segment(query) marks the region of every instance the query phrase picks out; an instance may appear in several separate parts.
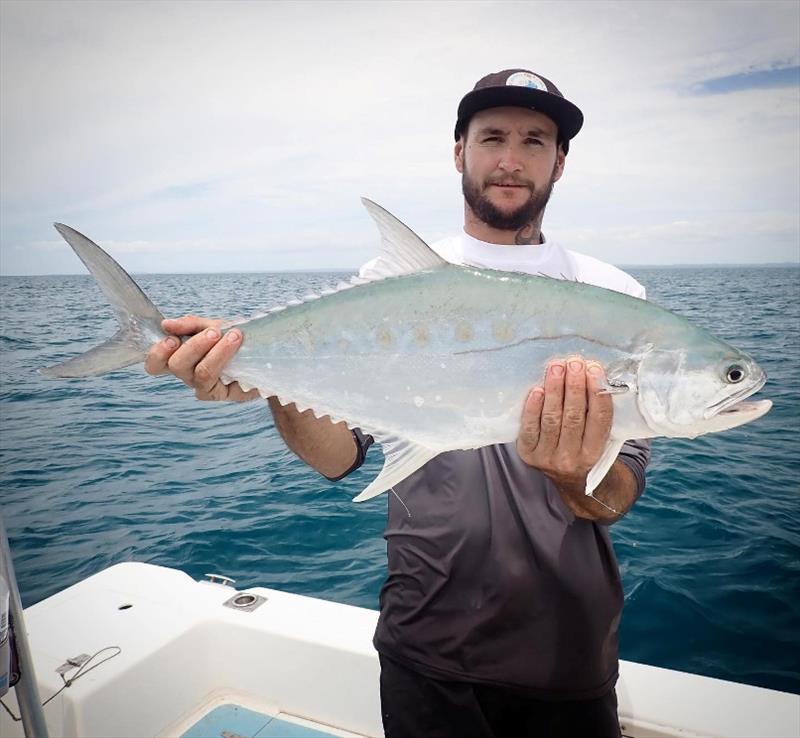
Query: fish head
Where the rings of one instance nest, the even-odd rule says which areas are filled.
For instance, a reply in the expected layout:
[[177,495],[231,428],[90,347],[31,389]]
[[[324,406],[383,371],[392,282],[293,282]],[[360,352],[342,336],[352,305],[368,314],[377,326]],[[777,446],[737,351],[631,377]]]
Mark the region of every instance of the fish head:
[[693,438],[706,433],[722,431],[750,422],[765,414],[773,406],[770,400],[744,401],[764,386],[767,376],[763,369],[749,356],[718,340],[698,350],[692,351],[684,347],[671,349],[651,350],[641,358],[637,376],[639,410],[649,426],[661,436]]

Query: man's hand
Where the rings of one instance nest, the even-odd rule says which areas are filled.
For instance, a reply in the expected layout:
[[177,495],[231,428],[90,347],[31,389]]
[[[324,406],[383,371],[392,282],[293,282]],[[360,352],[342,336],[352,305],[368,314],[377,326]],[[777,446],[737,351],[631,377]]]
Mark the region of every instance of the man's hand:
[[522,459],[551,477],[558,485],[573,486],[585,484],[588,473],[601,456],[608,440],[613,418],[613,407],[611,395],[597,393],[603,388],[603,368],[596,362],[587,363],[581,358],[571,358],[566,361],[554,361],[548,367],[543,388],[537,386],[530,392],[525,405],[517,448]]
[[[225,385],[220,379],[221,371],[241,345],[243,336],[239,329],[233,327],[222,336],[221,327],[224,321],[193,316],[162,320],[162,329],[171,335],[151,347],[145,362],[145,370],[152,375],[171,373],[195,390],[196,397],[201,400],[247,401],[258,398],[260,393],[255,389],[245,393],[237,382]],[[334,425],[328,416],[317,418],[311,411],[299,412],[294,403],[284,406],[273,396],[269,402],[276,426],[290,449],[304,461],[328,478],[336,478],[347,472],[357,462],[358,450],[353,434],[343,422]],[[190,336],[183,344],[176,336]]]
[[[222,336],[221,328],[223,320],[209,319],[189,315],[176,319],[165,319],[162,323],[163,330],[171,335],[151,347],[145,362],[145,370],[152,375],[171,373],[195,390],[196,397],[201,400],[228,401],[247,401],[259,397],[258,391],[254,389],[245,393],[237,382],[225,385],[219,378],[222,370],[242,344],[242,332],[234,327]],[[192,336],[183,343],[175,336]]]
[[[635,486],[632,473],[617,461],[597,490],[597,501],[585,496],[586,479],[590,470],[600,458],[608,441],[613,419],[613,401],[609,394],[598,394],[604,387],[604,370],[598,363],[573,357],[565,361],[552,361],[548,367],[543,387],[533,387],[526,401],[517,448],[522,460],[541,471],[553,480],[568,507],[579,517],[594,519],[610,519],[625,511],[632,504]],[[608,506],[604,501],[607,493],[615,504]]]

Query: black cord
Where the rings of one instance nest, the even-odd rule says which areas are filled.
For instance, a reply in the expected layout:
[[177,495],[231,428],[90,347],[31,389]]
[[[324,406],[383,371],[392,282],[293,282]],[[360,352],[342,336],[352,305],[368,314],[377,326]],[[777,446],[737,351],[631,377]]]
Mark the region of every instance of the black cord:
[[[42,708],[67,688],[71,686],[77,679],[111,659],[121,654],[122,650],[119,646],[110,646],[99,650],[87,659],[78,669],[74,677],[69,679],[65,678],[64,673],[60,675],[64,683],[62,687],[49,697],[42,703]],[[116,649],[116,652],[88,668],[87,665],[101,653]],[[14,721],[21,722],[21,717],[15,715],[11,709],[0,698],[0,704],[8,713]]]

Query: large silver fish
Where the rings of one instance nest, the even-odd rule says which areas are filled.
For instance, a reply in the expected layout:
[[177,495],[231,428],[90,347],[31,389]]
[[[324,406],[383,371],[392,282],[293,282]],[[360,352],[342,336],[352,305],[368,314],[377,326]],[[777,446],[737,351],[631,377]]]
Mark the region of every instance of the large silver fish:
[[[652,303],[606,289],[564,280],[456,266],[445,262],[406,226],[374,202],[363,201],[379,228],[382,240],[376,280],[357,279],[316,299],[288,306],[239,324],[244,336],[242,347],[224,370],[223,379],[305,409],[370,433],[382,444],[386,460],[380,475],[356,498],[357,502],[386,491],[441,452],[513,441],[518,435],[524,400],[551,358],[579,354],[603,363],[614,404],[614,419],[608,446],[586,481],[589,495],[608,471],[625,440],[660,436],[689,438],[742,425],[767,413],[771,401],[743,402],[765,384],[766,374],[750,357],[680,317]],[[128,274],[96,244],[66,225],[55,226],[91,272],[114,309],[121,328],[110,340],[71,360],[42,370],[51,377],[83,377],[108,372],[143,360],[150,345],[165,336],[160,324],[163,317]]]

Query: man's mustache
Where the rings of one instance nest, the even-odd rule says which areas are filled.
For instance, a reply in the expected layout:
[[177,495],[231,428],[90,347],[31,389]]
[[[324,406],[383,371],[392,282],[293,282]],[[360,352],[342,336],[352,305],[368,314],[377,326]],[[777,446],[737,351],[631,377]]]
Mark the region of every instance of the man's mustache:
[[497,178],[490,178],[485,181],[485,186],[497,185],[502,186],[523,186],[527,188],[531,191],[535,191],[535,185],[530,181],[513,177],[499,177]]

